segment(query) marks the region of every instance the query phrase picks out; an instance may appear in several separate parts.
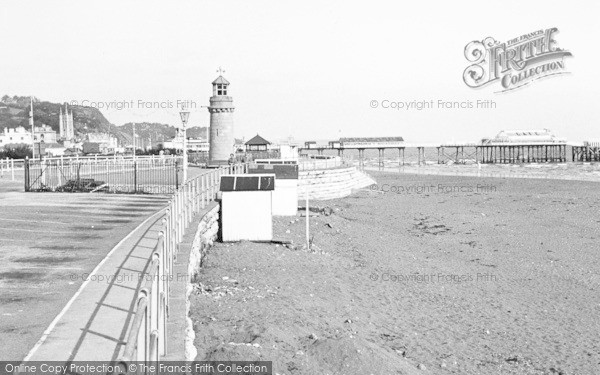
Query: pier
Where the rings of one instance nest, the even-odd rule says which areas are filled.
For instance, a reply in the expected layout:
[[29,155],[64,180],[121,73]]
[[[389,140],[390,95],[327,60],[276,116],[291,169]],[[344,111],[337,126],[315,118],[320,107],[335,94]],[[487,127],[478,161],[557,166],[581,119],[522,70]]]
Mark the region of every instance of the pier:
[[580,145],[574,145],[572,148],[572,160],[579,162],[585,162],[600,161],[600,141],[587,141]]
[[[306,142],[304,147],[298,148],[299,152],[316,151],[318,155],[323,155],[325,150],[336,150],[338,155],[344,157],[344,150],[357,150],[360,163],[364,162],[365,158],[364,154],[366,149],[378,149],[377,161],[383,166],[386,150],[397,151],[399,165],[406,165],[405,154],[406,149],[417,149],[417,165],[425,165],[425,148],[433,148],[437,149],[437,164],[455,163],[459,164],[476,163],[498,164],[517,163],[558,163],[567,161],[567,142],[532,142],[528,143],[514,142],[478,144],[473,143],[451,144],[417,143],[411,143],[401,142],[391,145],[386,142],[370,142],[363,144],[353,144],[349,145],[342,142],[332,141],[326,145],[313,142]],[[593,148],[581,146],[582,150],[577,151],[578,158],[573,157],[572,161],[600,160],[600,147]]]
[[548,129],[535,129],[533,130],[502,130],[494,138],[485,138],[478,142],[464,142],[436,144],[432,143],[411,143],[405,142],[403,137],[375,137],[341,138],[337,141],[330,141],[325,144],[319,144],[314,141],[305,142],[304,147],[299,148],[300,152],[316,151],[321,156],[325,150],[337,150],[338,156],[343,156],[345,150],[358,150],[359,162],[363,164],[365,157],[365,149],[378,149],[378,165],[384,165],[385,151],[390,149],[398,153],[398,165],[405,165],[405,149],[416,149],[418,166],[426,163],[425,149],[437,149],[437,164],[461,164],[474,163],[497,164],[534,163],[562,163],[567,162],[567,147],[572,147],[571,161],[577,162],[592,161],[600,161],[600,140],[587,141],[580,144],[569,143],[564,139],[558,137]]

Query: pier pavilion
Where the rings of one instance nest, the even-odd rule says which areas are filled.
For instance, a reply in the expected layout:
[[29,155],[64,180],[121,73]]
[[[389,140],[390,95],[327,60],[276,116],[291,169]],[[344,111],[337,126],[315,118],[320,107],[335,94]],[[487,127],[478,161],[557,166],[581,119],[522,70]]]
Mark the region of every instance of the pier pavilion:
[[476,159],[482,163],[529,163],[552,162],[566,162],[566,150],[567,146],[566,142],[549,143],[539,142],[524,143],[516,142],[509,142],[505,143],[493,143],[477,146],[478,152],[480,155],[480,159]]
[[548,129],[538,129],[534,130],[503,130],[491,139],[484,139],[478,147],[481,152],[481,163],[510,163],[553,162],[566,162],[566,150],[567,144],[566,140],[560,139]]

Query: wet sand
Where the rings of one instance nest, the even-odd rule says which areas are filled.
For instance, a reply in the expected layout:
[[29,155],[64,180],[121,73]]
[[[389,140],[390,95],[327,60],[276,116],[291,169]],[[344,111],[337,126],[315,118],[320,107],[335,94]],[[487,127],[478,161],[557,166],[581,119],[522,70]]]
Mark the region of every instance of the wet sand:
[[277,218],[274,223],[276,238],[293,240],[294,246],[255,243],[217,244],[205,259],[205,266],[192,296],[191,316],[197,336],[198,359],[274,360],[274,374],[392,374],[413,372],[443,374],[597,374],[600,368],[600,184],[594,182],[530,179],[509,179],[373,173],[378,185],[350,197],[313,204],[332,208],[332,214],[311,218],[312,251],[303,247],[305,218]]
[[[511,164],[479,164],[474,163],[464,164],[438,164],[434,162],[427,162],[427,165],[408,164],[400,166],[397,162],[386,160],[381,167],[376,161],[370,160],[364,164],[367,169],[371,171],[382,171],[399,173],[441,175],[504,178],[524,178],[547,179],[573,180],[580,181],[595,181],[600,182],[600,163],[533,163]],[[359,163],[354,161],[355,165]]]

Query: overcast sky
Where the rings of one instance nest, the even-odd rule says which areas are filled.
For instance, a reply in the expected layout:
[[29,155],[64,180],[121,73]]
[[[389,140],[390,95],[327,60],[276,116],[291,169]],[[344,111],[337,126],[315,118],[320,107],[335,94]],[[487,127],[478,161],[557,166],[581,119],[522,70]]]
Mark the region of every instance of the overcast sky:
[[[134,102],[134,108],[101,110],[116,126],[133,120],[179,124],[176,108],[138,108],[138,101],[174,103],[178,100],[192,100],[196,105],[189,121],[194,125],[208,125],[209,116],[206,108],[218,66],[224,67],[236,108],[234,115],[236,137],[250,137],[258,133],[271,140],[293,135],[296,139],[333,139],[342,136],[402,136],[413,142],[476,141],[504,129],[526,129],[549,128],[571,141],[600,137],[600,54],[598,44],[600,7],[597,2],[521,1],[486,2],[478,1],[206,1],[102,1],[3,1],[0,13],[2,56],[0,60],[0,94],[35,96],[47,101]],[[557,27],[557,45],[572,52],[573,57],[565,60],[567,75],[540,80],[520,90],[498,94],[499,85],[475,90],[466,86],[461,75],[469,64],[464,55],[465,44],[491,36],[502,42],[536,30]],[[495,100],[497,109],[481,110],[474,109],[406,111],[371,107],[371,100],[409,101],[416,100],[474,101]]]

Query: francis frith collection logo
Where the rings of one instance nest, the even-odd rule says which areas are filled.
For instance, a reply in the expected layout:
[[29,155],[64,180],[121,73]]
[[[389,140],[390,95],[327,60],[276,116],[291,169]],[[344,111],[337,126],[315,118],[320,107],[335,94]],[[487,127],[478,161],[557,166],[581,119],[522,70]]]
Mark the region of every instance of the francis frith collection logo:
[[466,68],[463,74],[464,81],[469,87],[478,88],[497,82],[501,85],[499,92],[509,91],[526,85],[541,78],[569,73],[565,70],[564,58],[572,55],[569,51],[559,48],[554,37],[558,32],[558,28],[550,28],[545,30],[541,29],[512,39],[502,43],[489,36],[481,41],[473,41],[466,45],[464,53],[467,60],[473,64]]

